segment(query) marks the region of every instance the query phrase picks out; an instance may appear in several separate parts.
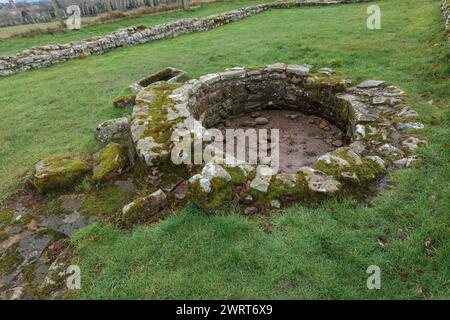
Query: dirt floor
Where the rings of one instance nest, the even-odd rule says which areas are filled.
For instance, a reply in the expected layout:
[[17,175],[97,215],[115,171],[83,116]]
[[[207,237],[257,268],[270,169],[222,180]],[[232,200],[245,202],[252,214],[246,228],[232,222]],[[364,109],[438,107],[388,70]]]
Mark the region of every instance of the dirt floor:
[[[322,155],[344,145],[345,141],[344,134],[339,128],[324,119],[314,116],[309,116],[299,112],[294,112],[279,110],[264,110],[241,116],[228,120],[219,129],[225,129],[229,128],[236,129],[240,128],[245,129],[252,127],[258,129],[279,129],[280,139],[279,150],[280,172],[289,173],[296,173],[300,167],[311,165]],[[249,150],[247,145],[246,154],[248,155]],[[249,146],[253,149],[257,146]]]

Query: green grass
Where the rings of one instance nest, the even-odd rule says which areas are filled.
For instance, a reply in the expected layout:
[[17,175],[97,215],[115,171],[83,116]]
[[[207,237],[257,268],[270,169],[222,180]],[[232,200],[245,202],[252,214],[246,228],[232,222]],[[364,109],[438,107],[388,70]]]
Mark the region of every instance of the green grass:
[[[58,26],[60,24],[56,21],[52,21],[50,22],[30,24],[26,24],[13,26],[4,27],[0,27],[0,40],[3,40],[10,37],[10,36],[22,33],[25,33],[31,30],[40,29],[54,28]],[[86,23],[95,20],[95,17],[83,17],[81,23]]]
[[[96,225],[81,232],[73,239],[82,273],[82,290],[76,294],[77,298],[412,298],[450,298],[450,208],[449,204],[450,156],[448,145],[450,114],[448,49],[438,2],[431,0],[377,1],[382,10],[382,30],[366,30],[367,4],[342,5],[325,8],[272,10],[214,30],[129,48],[117,49],[106,54],[69,62],[0,79],[0,111],[3,117],[0,132],[0,194],[5,195],[21,184],[18,177],[42,157],[92,152],[98,146],[93,137],[94,128],[99,122],[130,112],[113,108],[110,101],[133,81],[166,66],[184,69],[193,77],[234,66],[267,64],[275,62],[306,63],[334,68],[339,75],[353,79],[381,79],[403,88],[427,125],[425,132],[431,144],[421,152],[425,160],[419,169],[399,171],[393,176],[393,188],[379,195],[369,208],[347,201],[341,203],[329,202],[315,209],[298,205],[263,221],[275,225],[273,234],[264,233],[260,222],[236,215],[206,216],[193,207],[152,227],[141,226],[128,233],[105,225]],[[382,273],[382,290],[372,291],[366,289],[367,267],[373,264],[380,266]],[[388,248],[384,251],[377,243],[377,238],[386,233]],[[400,227],[408,236],[401,242],[396,235]],[[442,122],[434,127],[429,124],[433,116]],[[432,246],[424,249],[426,239],[431,239]],[[415,294],[420,287],[424,295]]]
[[[135,18],[116,21],[93,26],[81,27],[80,31],[74,31],[66,30],[65,32],[24,38],[19,38],[2,41],[0,41],[0,55],[10,55],[18,53],[33,46],[40,46],[59,43],[66,43],[72,41],[86,39],[86,38],[108,34],[118,29],[140,24],[149,25],[156,25],[183,18],[194,17],[201,17],[211,15],[220,12],[231,10],[237,8],[263,3],[271,2],[273,0],[231,0],[233,1],[220,2],[212,4],[203,4],[200,8],[192,9],[188,11],[179,11],[154,15],[148,15]],[[23,31],[31,27],[17,26],[4,31],[5,34],[12,33],[12,30]],[[0,27],[0,37],[2,34],[2,30]]]

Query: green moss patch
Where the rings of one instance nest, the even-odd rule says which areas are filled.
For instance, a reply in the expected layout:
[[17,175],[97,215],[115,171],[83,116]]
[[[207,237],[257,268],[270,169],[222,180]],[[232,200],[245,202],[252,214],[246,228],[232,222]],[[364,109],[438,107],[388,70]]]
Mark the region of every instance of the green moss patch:
[[[148,115],[138,116],[136,118],[145,118],[150,116],[151,120],[146,130],[141,138],[148,137],[152,137],[156,143],[161,144],[163,149],[167,149],[170,147],[172,134],[172,126],[181,120],[167,121],[167,108],[174,107],[174,102],[169,97],[169,96],[173,90],[180,86],[180,84],[171,84],[163,82],[164,83],[157,83],[145,89],[146,91],[150,91],[154,96],[149,109]],[[142,101],[137,103],[143,103]]]
[[108,184],[100,187],[94,188],[91,192],[87,194],[83,200],[81,205],[80,212],[83,215],[91,215],[110,216],[120,211],[127,204],[133,200],[137,193],[138,192],[134,190],[130,191],[122,191],[117,188],[112,182]]
[[332,159],[331,161],[327,162],[323,160],[318,160],[313,166],[314,168],[334,177],[334,178],[348,186],[356,185],[363,186],[377,179],[385,170],[382,166],[372,159],[365,157],[358,162],[344,151],[337,151],[330,154],[342,159],[348,163],[348,165],[341,164],[338,160]]
[[0,224],[4,225],[8,225],[10,224],[15,211],[16,210],[10,209],[6,210],[0,211]]
[[94,181],[103,182],[117,176],[121,173],[128,162],[126,152],[126,148],[122,145],[115,143],[109,143],[105,148],[94,155],[94,160],[93,177],[92,177]]
[[117,108],[122,108],[130,106],[132,106],[135,104],[136,96],[137,95],[121,95],[114,98],[113,102],[113,106]]
[[36,173],[34,177],[33,183],[39,192],[45,192],[63,188],[67,188],[73,186],[75,182],[81,179],[91,168],[90,164],[85,161],[65,158],[47,158],[38,163]]
[[15,252],[8,251],[0,257],[0,276],[3,276],[8,274],[14,271],[16,267],[20,264],[21,261],[17,254],[13,253]]
[[228,204],[233,198],[232,183],[222,178],[215,177],[211,179],[210,185],[211,189],[208,193],[201,186],[199,180],[193,181],[195,182],[189,184],[189,196],[191,200],[207,212],[211,213]]

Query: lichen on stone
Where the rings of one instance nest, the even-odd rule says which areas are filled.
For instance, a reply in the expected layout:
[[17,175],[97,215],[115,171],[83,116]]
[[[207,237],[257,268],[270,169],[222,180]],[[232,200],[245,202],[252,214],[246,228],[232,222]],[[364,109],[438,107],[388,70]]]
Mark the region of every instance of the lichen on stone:
[[120,95],[113,99],[113,106],[117,108],[122,108],[134,105],[136,97],[136,95],[135,95],[129,94],[131,95]]
[[120,175],[126,166],[128,162],[126,150],[126,147],[117,143],[112,142],[103,149],[96,153],[93,157],[93,180],[99,182],[103,182]]

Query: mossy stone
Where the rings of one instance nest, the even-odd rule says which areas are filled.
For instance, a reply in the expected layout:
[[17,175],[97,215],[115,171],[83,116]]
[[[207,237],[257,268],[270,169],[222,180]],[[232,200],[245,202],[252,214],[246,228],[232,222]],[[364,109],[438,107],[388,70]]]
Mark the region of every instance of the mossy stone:
[[121,174],[128,162],[127,156],[126,147],[117,143],[112,142],[103,149],[95,154],[93,158],[93,180],[99,182],[103,182],[118,176]]
[[154,220],[160,218],[163,213],[166,212],[168,205],[167,198],[164,192],[160,189],[145,197],[141,197],[136,199],[132,202],[128,204],[123,208],[122,213],[122,222],[126,225],[131,225],[137,223],[142,223]]
[[210,182],[210,191],[205,191],[201,185],[199,180],[196,180],[190,183],[188,191],[189,197],[195,204],[207,212],[212,213],[221,207],[225,205],[231,201],[233,197],[232,182],[220,177],[213,177]]
[[117,96],[113,101],[113,106],[117,108],[123,108],[129,106],[133,106],[135,103],[136,95],[119,95],[121,96]]
[[86,174],[91,170],[91,166],[88,162],[81,160],[66,158],[48,158],[38,162],[35,166],[35,172],[33,180],[33,183],[39,192],[46,192],[54,190],[63,189],[71,187]]

